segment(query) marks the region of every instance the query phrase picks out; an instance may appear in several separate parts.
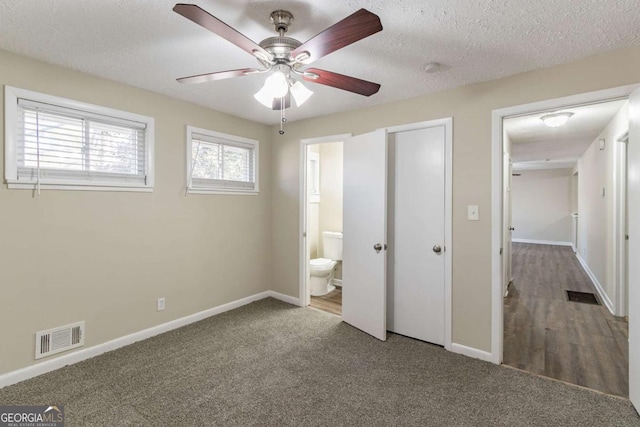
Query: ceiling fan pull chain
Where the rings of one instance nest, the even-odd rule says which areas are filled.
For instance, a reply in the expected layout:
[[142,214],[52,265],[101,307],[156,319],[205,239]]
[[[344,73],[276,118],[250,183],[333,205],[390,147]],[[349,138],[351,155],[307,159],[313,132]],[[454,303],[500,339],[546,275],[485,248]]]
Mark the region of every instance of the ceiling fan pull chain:
[[283,96],[281,99],[280,107],[281,106],[280,110],[281,112],[281,120],[279,133],[280,135],[284,135],[285,131],[284,130],[284,124],[287,120],[285,116],[285,99]]

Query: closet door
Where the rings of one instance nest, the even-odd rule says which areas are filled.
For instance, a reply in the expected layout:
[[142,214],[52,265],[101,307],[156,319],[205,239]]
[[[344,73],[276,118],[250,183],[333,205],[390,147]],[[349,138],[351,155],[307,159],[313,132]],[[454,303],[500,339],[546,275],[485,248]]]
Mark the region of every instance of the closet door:
[[388,325],[390,331],[440,345],[445,345],[445,148],[445,126],[427,128],[393,133],[389,140],[395,159],[390,179],[395,181],[390,186],[394,201],[390,203],[393,232],[392,254],[388,262],[393,262],[393,273],[389,285],[389,310]]
[[343,289],[342,312],[344,321],[381,340],[386,340],[386,234],[387,147],[387,137],[386,130],[379,130],[374,132],[350,138],[344,141],[343,246]]

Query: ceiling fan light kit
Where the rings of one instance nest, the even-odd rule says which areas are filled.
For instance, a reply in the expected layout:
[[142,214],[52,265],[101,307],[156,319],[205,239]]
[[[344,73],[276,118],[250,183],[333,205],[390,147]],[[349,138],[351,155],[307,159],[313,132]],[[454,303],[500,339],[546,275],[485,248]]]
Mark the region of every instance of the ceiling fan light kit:
[[[304,43],[285,35],[294,19],[290,12],[283,10],[276,10],[271,13],[270,19],[279,36],[269,37],[257,44],[233,28],[196,5],[179,3],[172,9],[177,13],[234,44],[255,57],[262,68],[249,68],[196,75],[177,79],[181,83],[200,83],[238,77],[270,73],[261,89],[253,97],[265,107],[281,111],[281,122],[285,122],[284,110],[290,106],[290,97],[293,97],[298,107],[308,100],[313,92],[303,85],[301,80],[308,82],[329,86],[365,96],[370,96],[378,92],[380,88],[379,84],[332,72],[315,68],[303,69],[306,65],[331,53],[383,30],[379,17],[365,9],[361,9],[325,30]],[[280,134],[284,133],[281,125]]]

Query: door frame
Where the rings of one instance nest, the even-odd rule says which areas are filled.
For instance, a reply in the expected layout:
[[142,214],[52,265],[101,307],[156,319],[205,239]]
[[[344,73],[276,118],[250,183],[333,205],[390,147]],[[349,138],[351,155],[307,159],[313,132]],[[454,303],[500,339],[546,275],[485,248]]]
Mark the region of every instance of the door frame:
[[453,117],[439,119],[389,127],[386,128],[388,134],[442,126],[445,128],[445,194],[444,207],[445,211],[444,218],[445,219],[444,248],[445,275],[444,292],[444,325],[445,329],[444,334],[444,346],[446,350],[452,351],[452,253],[453,249],[452,242],[452,180],[453,176],[452,172],[453,166],[452,148],[453,140]]
[[307,209],[308,202],[307,191],[307,150],[308,146],[318,144],[340,142],[352,136],[351,132],[342,134],[302,139],[300,141],[300,186],[299,199],[300,201],[299,214],[299,306],[304,307],[310,305],[310,295],[308,292],[308,263],[309,255],[307,252],[307,239],[306,235],[307,231],[308,214]]
[[[624,86],[563,97],[492,110],[492,216],[491,220],[492,238],[491,244],[492,272],[492,321],[491,344],[491,361],[496,364],[501,364],[503,359],[503,286],[502,256],[501,254],[503,226],[502,198],[503,186],[502,176],[503,172],[503,119],[507,117],[530,114],[539,112],[613,100],[628,98],[636,89],[640,88],[640,84],[633,84]],[[640,278],[630,278],[630,284],[634,279],[640,283]]]
[[614,289],[614,316],[628,316],[627,307],[626,268],[627,258],[626,238],[624,236],[628,232],[626,227],[627,217],[626,201],[627,185],[627,149],[629,129],[626,132],[617,136],[612,143],[615,144],[613,157],[614,163],[613,198],[615,205],[612,228],[614,239],[613,244],[614,248],[613,253],[614,276],[616,285]]

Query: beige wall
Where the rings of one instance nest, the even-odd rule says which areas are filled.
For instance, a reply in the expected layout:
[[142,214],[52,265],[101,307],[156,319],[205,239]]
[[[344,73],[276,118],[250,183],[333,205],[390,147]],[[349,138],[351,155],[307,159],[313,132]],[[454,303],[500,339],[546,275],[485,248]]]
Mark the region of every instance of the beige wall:
[[[453,116],[453,279],[453,305],[452,310],[453,342],[486,351],[491,348],[491,113],[494,109],[640,82],[640,48],[633,48],[609,53],[558,66],[406,100],[351,112],[341,113],[287,124],[286,134],[281,137],[273,127],[272,164],[272,285],[276,291],[298,297],[299,260],[298,246],[299,180],[299,145],[301,139],[345,133],[361,134],[377,128]],[[466,221],[467,205],[478,205],[480,221]]]
[[572,169],[549,169],[545,170],[528,170],[518,171],[521,175],[512,178],[512,223],[515,228],[512,237],[516,239],[537,240],[570,243],[572,239],[572,230],[573,220],[571,216]]
[[[615,288],[615,270],[613,261],[614,247],[614,232],[613,228],[614,218],[614,156],[616,151],[617,139],[628,130],[628,104],[625,104],[585,152],[578,162],[578,210],[579,214],[578,229],[578,252],[595,276],[610,300],[614,302]],[[600,150],[598,142],[602,139],[606,140],[604,150]]]
[[[167,97],[0,51],[0,83],[155,117],[155,190],[151,193],[68,191],[44,191],[36,198],[28,190],[8,190],[3,183],[0,189],[0,374],[34,364],[34,332],[82,320],[86,321],[86,347],[270,289],[270,128]],[[260,190],[259,196],[185,195],[185,128],[186,124],[260,140]],[[155,312],[156,298],[166,297],[166,311]]]

